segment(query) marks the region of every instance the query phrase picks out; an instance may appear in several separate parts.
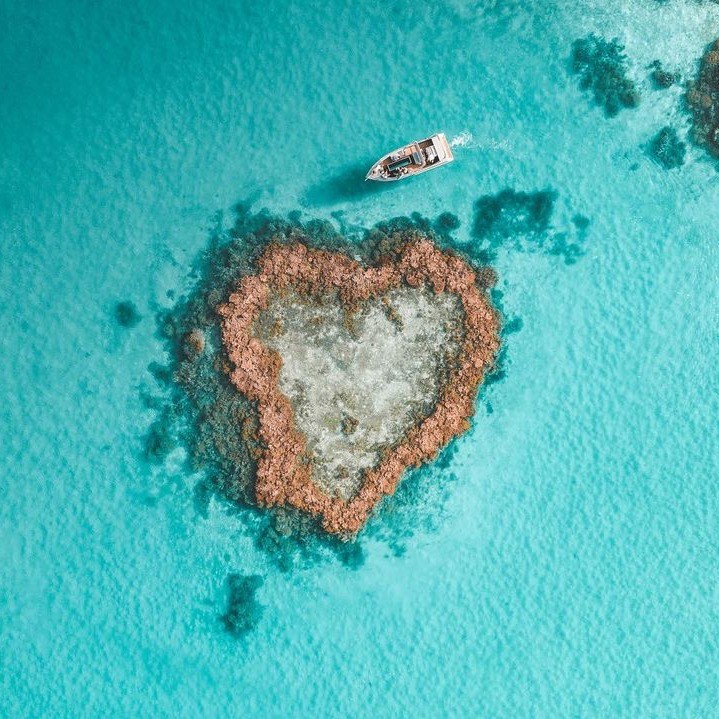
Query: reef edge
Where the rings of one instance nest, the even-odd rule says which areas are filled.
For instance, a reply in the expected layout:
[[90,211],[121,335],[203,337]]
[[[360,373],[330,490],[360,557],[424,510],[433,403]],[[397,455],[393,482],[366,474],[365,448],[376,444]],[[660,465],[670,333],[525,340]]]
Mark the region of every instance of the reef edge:
[[[493,366],[499,349],[499,316],[478,284],[476,272],[457,255],[439,249],[427,238],[418,235],[385,253],[373,265],[364,265],[340,251],[313,249],[297,240],[289,244],[269,243],[258,260],[259,272],[239,278],[236,290],[216,309],[220,317],[222,342],[229,362],[225,369],[233,386],[242,394],[257,404],[259,453],[255,486],[256,504],[269,507],[290,506],[320,518],[325,532],[351,536],[361,528],[381,498],[394,492],[405,469],[427,462],[454,437],[468,429],[476,394],[486,372]],[[291,288],[310,297],[336,292],[342,304],[350,308],[403,284],[413,287],[428,286],[435,292],[449,292],[457,295],[463,308],[465,332],[456,367],[451,369],[433,411],[407,432],[402,441],[384,452],[378,465],[367,471],[358,493],[347,501],[324,494],[311,480],[311,466],[306,460],[304,436],[297,429],[290,400],[279,390],[280,357],[253,335],[252,325],[268,301],[271,289],[282,291]]]

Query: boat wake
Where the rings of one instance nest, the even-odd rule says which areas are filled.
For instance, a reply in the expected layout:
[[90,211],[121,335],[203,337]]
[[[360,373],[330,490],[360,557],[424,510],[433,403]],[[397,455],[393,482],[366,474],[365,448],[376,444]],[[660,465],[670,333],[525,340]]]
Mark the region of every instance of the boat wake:
[[499,139],[495,138],[476,140],[471,132],[465,130],[452,138],[449,142],[450,147],[454,149],[460,148],[464,150],[478,150],[501,151],[516,155],[508,139],[506,138]]
[[463,131],[454,137],[449,141],[450,147],[454,148],[457,147],[470,147],[474,145],[474,139],[472,133],[468,131]]

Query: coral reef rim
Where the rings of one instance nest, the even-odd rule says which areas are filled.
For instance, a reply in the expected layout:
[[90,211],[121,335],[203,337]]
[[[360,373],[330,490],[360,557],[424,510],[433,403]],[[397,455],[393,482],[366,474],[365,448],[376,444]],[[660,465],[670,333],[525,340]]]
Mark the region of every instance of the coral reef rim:
[[[489,266],[479,266],[450,238],[446,216],[432,223],[422,218],[401,218],[375,226],[361,237],[343,237],[327,222],[275,218],[264,212],[253,215],[239,205],[237,222],[225,241],[216,240],[201,259],[195,291],[159,320],[162,334],[169,342],[173,366],[151,368],[157,379],[170,388],[171,397],[148,436],[148,446],[162,448],[155,459],[160,459],[173,444],[163,441],[180,430],[194,469],[210,469],[211,480],[197,486],[203,496],[210,489],[241,507],[272,507],[275,530],[281,535],[316,535],[318,527],[346,538],[359,530],[380,498],[393,493],[405,469],[430,460],[455,436],[468,428],[481,379],[496,372],[501,318],[487,297],[497,278]],[[288,359],[269,349],[281,323],[276,316],[260,342],[258,316],[271,300],[295,302],[302,295],[314,313],[341,309],[341,321],[332,329],[336,340],[322,359],[336,366],[347,364],[347,357],[329,356],[357,346],[364,352],[359,365],[367,367],[366,340],[375,336],[384,322],[387,339],[405,353],[428,354],[428,363],[418,365],[416,378],[393,376],[383,357],[381,343],[374,342],[374,373],[367,373],[368,386],[405,382],[393,407],[399,417],[382,417],[382,407],[352,394],[352,373],[347,374],[338,410],[338,392],[330,392],[316,417],[333,416],[316,432],[330,435],[335,448],[357,456],[338,468],[340,478],[358,470],[349,466],[359,456],[363,477],[348,494],[318,482],[311,469],[319,447],[305,425],[295,419],[308,387],[296,392],[281,381],[283,363]],[[298,354],[305,356],[327,318],[312,316]],[[446,307],[432,315],[434,298],[440,298]],[[438,341],[447,351],[433,357]],[[423,325],[420,331],[405,328],[407,324]],[[365,335],[357,334],[360,323],[366,325]],[[372,442],[363,441],[369,426]],[[312,379],[327,382],[322,374]]]
[[[397,233],[389,238],[400,246],[368,268],[341,253],[308,249],[300,239],[287,246],[270,245],[260,259],[260,273],[243,278],[226,303],[218,308],[222,321],[223,346],[234,368],[230,376],[236,388],[258,404],[260,442],[266,447],[260,453],[255,492],[258,503],[268,506],[288,504],[322,518],[325,531],[346,535],[358,531],[381,496],[392,493],[405,469],[431,459],[452,437],[468,429],[478,386],[499,349],[497,316],[476,282],[476,274],[460,258],[440,251],[430,240],[418,234]],[[448,375],[440,390],[438,401],[428,416],[418,417],[405,434],[380,449],[377,465],[368,467],[356,493],[349,497],[330,496],[311,480],[315,471],[307,440],[314,426],[302,433],[295,418],[298,407],[280,390],[283,358],[260,341],[253,326],[269,304],[272,293],[285,293],[291,289],[303,297],[314,298],[332,295],[338,298],[350,322],[357,307],[372,299],[383,298],[398,325],[404,323],[387,294],[403,286],[413,288],[429,286],[436,295],[452,295],[461,301],[451,318],[443,316],[444,322],[451,322],[462,336],[457,357],[450,358]],[[386,343],[373,343],[378,362],[355,362],[357,373],[370,371],[375,394],[386,393],[385,363],[391,362],[392,343],[404,333],[397,327]],[[410,352],[428,352],[447,341],[429,330]],[[302,353],[316,341],[323,318],[319,315],[300,340]],[[332,382],[332,373],[318,373],[315,365],[315,375],[301,377],[307,385]],[[328,415],[339,400],[340,385],[327,398],[321,414]],[[333,364],[344,363],[347,345],[338,347],[336,342],[331,351]],[[351,430],[326,428],[324,434],[355,433],[357,420],[353,418]],[[371,322],[363,341],[370,343],[378,328]],[[348,405],[358,405],[366,396],[346,398]],[[391,417],[370,418],[382,424],[396,421]],[[420,291],[414,291],[415,304],[425,297]],[[428,315],[419,320],[432,326]],[[359,376],[355,384],[364,392]],[[363,419],[359,424],[363,432],[367,423]]]
[[707,48],[701,61],[697,77],[688,87],[686,101],[692,117],[693,124],[692,137],[696,144],[703,147],[715,158],[719,158],[719,38]]

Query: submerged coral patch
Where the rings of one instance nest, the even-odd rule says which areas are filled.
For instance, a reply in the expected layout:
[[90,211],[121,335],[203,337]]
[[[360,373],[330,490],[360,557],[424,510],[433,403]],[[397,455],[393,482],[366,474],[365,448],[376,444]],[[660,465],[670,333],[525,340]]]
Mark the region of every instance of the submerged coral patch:
[[602,107],[607,117],[616,116],[623,108],[636,108],[640,100],[640,94],[635,82],[628,77],[628,61],[623,47],[617,39],[607,40],[592,33],[584,38],[578,39],[573,43],[570,64],[571,72],[578,76],[581,89],[590,93],[596,105]]
[[256,598],[256,593],[263,583],[262,577],[255,575],[230,574],[227,578],[227,600],[226,609],[220,618],[227,632],[236,638],[241,638],[253,630],[260,620],[263,613],[264,608]]
[[650,66],[651,70],[650,74],[650,78],[655,89],[659,90],[666,89],[674,85],[680,81],[680,77],[678,73],[667,70],[659,60],[655,60]]
[[550,188],[532,192],[525,192],[507,188],[494,195],[484,195],[475,202],[475,213],[472,231],[473,241],[467,249],[472,257],[483,263],[495,262],[500,247],[508,246],[517,251],[530,252],[540,251],[547,255],[562,257],[566,264],[573,264],[585,254],[584,244],[587,238],[589,219],[580,214],[574,215],[570,226],[560,230],[553,227],[552,220],[558,193]]
[[650,156],[660,165],[666,169],[672,169],[680,167],[684,164],[686,153],[686,144],[679,137],[677,131],[673,128],[668,126],[661,129],[651,141],[648,148]]
[[475,203],[474,235],[478,238],[497,236],[504,238],[516,235],[539,234],[548,229],[557,195],[555,191],[547,189],[531,193],[522,192],[507,188],[494,195],[486,195],[479,198]]
[[[260,272],[244,277],[221,308],[223,343],[232,366],[229,378],[242,394],[258,402],[260,448],[255,491],[258,503],[268,506],[289,505],[321,518],[326,532],[353,533],[360,528],[377,502],[394,490],[404,470],[430,459],[454,436],[467,429],[477,389],[498,351],[498,318],[476,281],[475,272],[457,256],[441,251],[427,239],[417,235],[367,267],[341,253],[314,250],[299,242],[289,245],[270,245],[259,260]],[[403,377],[385,366],[402,361],[409,373]],[[374,359],[366,351],[383,331],[386,344],[374,344]],[[352,346],[348,339],[353,333],[364,349]],[[378,401],[366,396],[373,382]],[[344,365],[357,375],[349,384]],[[412,366],[418,354],[425,354],[425,359]],[[438,345],[443,367],[439,372]],[[286,324],[294,337],[287,338]],[[380,389],[389,381],[390,391]],[[285,336],[284,344],[273,340]]]
[[161,408],[157,417],[148,429],[144,439],[144,455],[145,459],[151,462],[162,462],[174,448],[176,444],[176,438],[174,432],[174,423],[176,419],[176,413],[171,405],[167,404]]
[[529,193],[506,188],[495,195],[484,195],[475,202],[475,215],[472,234],[474,240],[469,249],[472,256],[482,263],[494,262],[500,247],[508,245],[519,251],[541,251],[548,255],[561,256],[567,264],[574,264],[583,254],[589,220],[580,215],[574,215],[572,226],[561,232],[552,227],[552,218],[558,194],[550,189]]
[[114,310],[115,319],[119,325],[125,328],[131,328],[135,326],[140,322],[142,318],[136,306],[130,301],[121,301],[116,304]]

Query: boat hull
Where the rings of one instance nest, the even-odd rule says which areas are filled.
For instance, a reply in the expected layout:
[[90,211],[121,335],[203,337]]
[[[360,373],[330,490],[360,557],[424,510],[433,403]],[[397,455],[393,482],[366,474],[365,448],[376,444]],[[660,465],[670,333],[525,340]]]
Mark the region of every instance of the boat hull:
[[396,149],[380,158],[370,169],[365,179],[381,182],[393,182],[407,178],[447,164],[454,160],[451,149],[444,133],[438,133],[423,140],[417,141]]

